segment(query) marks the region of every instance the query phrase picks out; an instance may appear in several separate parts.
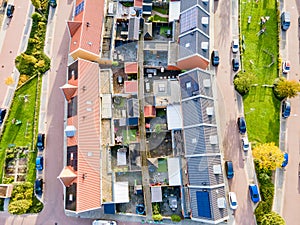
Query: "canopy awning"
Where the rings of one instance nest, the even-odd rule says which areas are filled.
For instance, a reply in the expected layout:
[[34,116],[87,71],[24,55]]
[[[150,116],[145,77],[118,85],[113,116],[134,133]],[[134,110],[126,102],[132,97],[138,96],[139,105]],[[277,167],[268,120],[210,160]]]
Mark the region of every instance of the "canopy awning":
[[152,202],[162,202],[162,191],[161,186],[154,186],[152,187],[151,188],[151,196]]

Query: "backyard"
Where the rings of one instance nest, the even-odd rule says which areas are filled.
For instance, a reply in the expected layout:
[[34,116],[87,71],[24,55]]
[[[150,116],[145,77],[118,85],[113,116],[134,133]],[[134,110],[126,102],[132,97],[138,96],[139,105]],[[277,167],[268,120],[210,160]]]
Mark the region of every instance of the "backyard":
[[276,1],[245,1],[240,6],[241,14],[241,34],[242,44],[244,51],[242,51],[242,69],[240,73],[251,74],[256,76],[255,82],[250,89],[249,93],[244,96],[244,110],[247,126],[249,139],[254,143],[258,143],[275,142],[278,146],[279,134],[279,119],[280,101],[274,97],[272,86],[275,80],[278,76],[278,54],[279,50],[278,43],[278,26],[277,5]]

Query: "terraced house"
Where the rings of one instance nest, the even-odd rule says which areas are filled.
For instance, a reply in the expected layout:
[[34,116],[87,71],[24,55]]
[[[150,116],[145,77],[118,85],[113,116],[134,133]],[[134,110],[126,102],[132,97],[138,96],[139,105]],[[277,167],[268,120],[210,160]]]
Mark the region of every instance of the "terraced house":
[[73,20],[67,22],[70,35],[69,63],[66,84],[60,87],[65,98],[65,158],[63,168],[59,176],[64,188],[65,209],[68,215],[77,216],[86,211],[98,210],[101,215],[125,213],[130,216],[151,216],[158,213],[152,209],[152,205],[158,205],[162,216],[168,218],[174,214],[200,222],[215,224],[228,220],[228,216],[222,167],[222,159],[220,151],[213,88],[212,76],[205,70],[209,63],[210,27],[209,0],[190,0],[172,1],[169,8],[170,20],[166,22],[151,22],[150,17],[155,9],[155,3],[150,0],[135,0],[130,8],[116,1],[94,0],[76,0],[74,7]]

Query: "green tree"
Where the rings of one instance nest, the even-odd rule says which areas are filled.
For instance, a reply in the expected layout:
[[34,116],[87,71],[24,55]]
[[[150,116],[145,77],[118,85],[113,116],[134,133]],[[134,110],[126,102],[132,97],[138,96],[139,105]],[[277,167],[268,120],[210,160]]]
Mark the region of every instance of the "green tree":
[[270,213],[266,214],[262,217],[261,224],[262,225],[284,225],[286,224],[284,220],[280,215],[273,211]]
[[234,82],[235,88],[239,93],[243,95],[249,92],[251,86],[254,82],[256,78],[256,76],[251,73],[240,73],[235,77]]
[[275,80],[274,87],[274,91],[276,96],[281,99],[287,98],[291,98],[297,96],[297,95],[300,90],[300,85],[297,81],[293,80],[287,80],[287,79],[283,77],[279,77],[281,78]]
[[266,143],[257,145],[253,150],[252,152],[253,156],[257,162],[260,168],[268,169],[270,170],[274,170],[277,168],[281,167],[282,163],[284,159],[283,153],[281,151],[276,145],[275,147],[275,143],[271,142],[272,143]]

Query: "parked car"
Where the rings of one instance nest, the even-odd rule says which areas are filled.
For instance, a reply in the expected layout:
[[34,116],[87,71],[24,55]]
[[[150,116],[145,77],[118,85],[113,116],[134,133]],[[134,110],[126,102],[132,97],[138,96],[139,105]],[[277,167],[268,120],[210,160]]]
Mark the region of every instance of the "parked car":
[[0,108],[0,126],[1,126],[5,117],[6,113],[6,109],[2,108]]
[[212,65],[214,66],[218,66],[219,64],[219,52],[216,50],[215,49],[212,53],[212,57],[211,55],[212,61]]
[[54,8],[58,5],[57,4],[56,0],[49,0],[49,5]]
[[284,100],[286,101],[283,101],[282,106],[282,117],[284,118],[288,118],[290,116],[291,106],[289,101],[288,100]]
[[233,178],[234,174],[233,165],[232,161],[225,161],[225,169],[227,178],[229,179]]
[[250,144],[247,136],[245,137],[243,137],[242,140],[242,147],[244,151],[248,151],[250,147]]
[[282,12],[281,17],[281,27],[283,31],[289,30],[288,29],[290,26],[291,19],[290,17],[290,13],[288,12]]
[[283,73],[287,74],[290,70],[291,66],[291,65],[290,61],[286,60],[287,61],[283,61],[282,65],[282,69]]
[[115,221],[99,220],[94,220],[92,224],[93,225],[117,225],[117,222]]
[[43,170],[43,156],[37,156],[36,161],[36,170],[41,171]]
[[38,150],[42,151],[44,148],[45,134],[41,133],[39,133],[37,139],[37,144],[36,145]]
[[37,195],[41,195],[43,192],[43,179],[39,178],[40,179],[36,179],[35,182],[35,192]]
[[12,18],[13,16],[14,11],[15,7],[13,4],[8,4],[6,14],[8,18]]
[[235,53],[237,53],[239,50],[239,41],[236,37],[236,39],[233,39],[231,49],[232,47],[232,52]]
[[260,201],[260,198],[257,185],[255,184],[250,184],[249,187],[249,191],[251,199],[254,203],[256,203]]
[[284,153],[283,157],[284,155],[284,161],[283,161],[281,166],[284,167],[286,167],[288,163],[288,153]]
[[238,206],[238,204],[235,192],[229,192],[229,200],[230,208],[234,210],[236,210]]
[[169,207],[170,207],[172,211],[176,211],[177,207],[178,207],[177,204],[177,200],[176,196],[171,195],[171,197],[170,195],[168,199],[169,203]]
[[239,59],[237,58],[233,58],[232,61],[232,67],[234,72],[238,71],[239,69]]
[[246,132],[246,123],[244,117],[239,117],[237,121],[239,131],[241,134],[245,134]]

